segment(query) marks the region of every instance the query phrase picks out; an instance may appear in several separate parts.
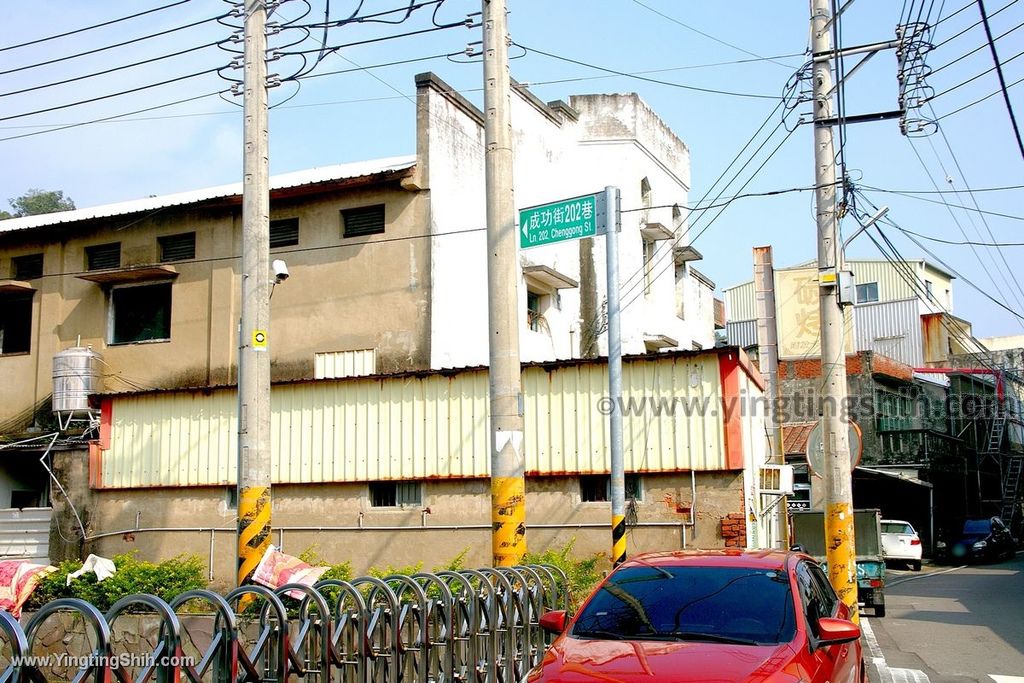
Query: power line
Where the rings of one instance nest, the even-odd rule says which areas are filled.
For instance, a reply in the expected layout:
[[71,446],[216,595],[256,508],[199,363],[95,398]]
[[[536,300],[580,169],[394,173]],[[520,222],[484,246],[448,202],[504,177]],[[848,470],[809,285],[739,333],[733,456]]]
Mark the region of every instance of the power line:
[[[983,102],[999,94],[1003,91],[1001,89],[996,91],[960,107],[937,118],[936,121],[939,121],[957,114],[965,110]],[[1014,87],[1024,81],[1024,77],[1007,86],[1007,89]]]
[[972,241],[959,241],[947,240],[930,236],[903,228],[900,228],[901,232],[919,237],[930,241],[949,245],[964,246],[968,245],[999,248],[1000,247],[1024,247],[1024,242],[994,242]]
[[187,24],[140,37],[66,56],[6,70],[0,71],[0,75],[4,75],[21,72],[48,65],[117,48],[151,39],[190,28],[227,17],[231,13],[227,13],[200,20]]
[[172,3],[126,16],[73,30],[17,44],[0,47],[0,51],[5,51],[37,44],[55,39],[69,36],[132,19],[167,9],[184,4],[191,0],[179,0]]
[[[981,25],[982,21],[980,20],[965,28],[934,46],[933,50],[936,50],[965,34],[977,26]],[[956,12],[941,20],[932,26],[933,32],[935,27],[947,20],[968,9],[975,6],[975,0],[971,0],[966,5]],[[1015,4],[1019,0],[1013,0],[989,16],[994,17]]]
[[546,56],[550,58],[602,71],[616,75],[656,84],[712,94],[759,99],[782,99],[777,96],[760,94],[726,91],[664,81],[628,73],[561,56],[534,48],[530,48],[513,40],[513,44],[527,51]]
[[[933,71],[929,73],[929,77],[931,77],[969,57],[985,49],[986,46],[984,44],[968,52],[937,68]],[[998,40],[1024,27],[1024,21],[1016,26],[1010,29],[996,38]],[[987,71],[983,73],[988,73]]]
[[1020,221],[1024,221],[1024,216],[1020,216],[979,209],[971,207],[923,197],[907,192],[887,189],[864,185],[864,189],[888,194],[892,194],[902,196],[924,202],[975,212],[981,214],[990,215]]
[[769,61],[790,70],[795,67],[782,63],[771,57],[764,57],[737,45],[728,42],[698,29],[670,16],[665,14],[654,8],[638,0],[631,0],[636,4],[667,20],[713,41],[726,46],[743,53],[764,61]]
[[30,112],[0,117],[0,121],[6,121],[68,108],[142,91],[216,72],[223,67],[219,67],[181,76],[150,84],[66,104],[54,106]]
[[62,85],[112,73],[123,70],[187,54],[218,45],[225,41],[219,40],[156,57],[127,64],[80,76],[69,78],[63,80],[12,91],[0,94],[0,98],[39,90]]
[[1024,159],[1024,145],[1009,96],[1001,64],[997,53],[988,18],[985,11],[983,0],[977,0],[978,5],[983,21],[989,48],[996,68],[1001,89],[1021,155]]
[[997,187],[978,188],[959,190],[955,189],[947,190],[883,190],[869,185],[861,184],[857,184],[862,188],[870,190],[913,195],[926,194],[924,195],[937,194],[943,195],[948,194],[956,194],[990,192],[1005,191],[1024,189],[1024,185],[1016,185]]

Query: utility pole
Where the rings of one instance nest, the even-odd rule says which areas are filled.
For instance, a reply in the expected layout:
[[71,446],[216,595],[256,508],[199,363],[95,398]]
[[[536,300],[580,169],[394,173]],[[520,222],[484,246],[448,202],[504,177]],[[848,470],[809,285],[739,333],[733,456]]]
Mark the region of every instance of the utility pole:
[[246,0],[244,28],[244,141],[242,227],[241,319],[238,366],[239,413],[238,418],[238,553],[237,579],[240,586],[249,579],[269,545],[271,529],[270,430],[270,362],[268,348],[268,334],[270,307],[269,230],[269,183],[266,39],[265,31],[266,13],[265,0]]
[[609,419],[610,453],[610,493],[612,508],[612,565],[617,566],[626,559],[625,488],[622,425],[622,360],[618,255],[618,233],[621,224],[620,201],[620,192],[617,187],[605,187],[605,201],[607,220],[606,245],[609,398],[611,407]]
[[520,319],[518,293],[520,279],[513,183],[513,159],[510,114],[510,77],[508,63],[506,0],[482,0],[484,76],[486,217],[487,222],[489,363],[492,530],[492,553],[494,566],[512,566],[520,563],[526,551],[525,524],[525,461],[523,451],[523,422],[519,341]]
[[[785,465],[780,408],[780,389],[778,375],[778,332],[776,316],[773,258],[771,246],[754,247],[754,280],[755,302],[757,309],[757,334],[759,367],[765,383],[768,406],[765,417],[766,427],[769,436],[773,463],[780,465]],[[779,536],[783,549],[789,549],[789,532],[787,499],[784,495],[779,503]]]
[[839,269],[841,264],[836,205],[836,178],[832,123],[827,120],[832,118],[832,47],[830,32],[830,0],[812,0],[811,32],[812,40],[814,111],[814,135],[818,269],[820,312],[822,387],[821,391],[826,500],[824,529],[830,582],[850,610],[851,619],[859,623],[857,595],[851,461],[848,433],[848,415],[843,414],[847,395],[843,312],[838,299]]

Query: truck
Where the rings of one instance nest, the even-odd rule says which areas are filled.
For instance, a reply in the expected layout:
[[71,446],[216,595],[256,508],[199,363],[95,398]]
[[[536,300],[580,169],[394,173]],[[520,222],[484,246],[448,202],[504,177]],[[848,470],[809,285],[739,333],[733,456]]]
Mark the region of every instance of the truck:
[[[872,609],[872,614],[877,617],[885,617],[885,560],[881,539],[881,512],[876,509],[861,509],[854,511],[856,558],[856,571],[858,587],[858,604]],[[815,559],[827,570],[824,522],[824,513],[820,510],[790,511],[792,533],[790,542]]]

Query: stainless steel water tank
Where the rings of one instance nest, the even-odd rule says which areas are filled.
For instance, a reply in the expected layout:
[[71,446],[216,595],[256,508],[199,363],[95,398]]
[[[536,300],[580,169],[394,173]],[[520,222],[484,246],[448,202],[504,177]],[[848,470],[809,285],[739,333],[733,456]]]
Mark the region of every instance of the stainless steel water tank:
[[72,347],[53,355],[53,376],[52,409],[54,413],[67,413],[85,411],[90,409],[88,398],[90,394],[100,391],[102,387],[101,356],[90,348]]

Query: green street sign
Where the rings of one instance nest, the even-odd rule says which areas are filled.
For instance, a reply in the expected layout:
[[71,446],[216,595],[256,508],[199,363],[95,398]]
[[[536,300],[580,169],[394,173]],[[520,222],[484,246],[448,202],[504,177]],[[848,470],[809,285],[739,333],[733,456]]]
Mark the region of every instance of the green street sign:
[[604,193],[595,193],[520,210],[520,245],[522,249],[541,246],[603,234],[606,230],[607,220],[606,202]]

